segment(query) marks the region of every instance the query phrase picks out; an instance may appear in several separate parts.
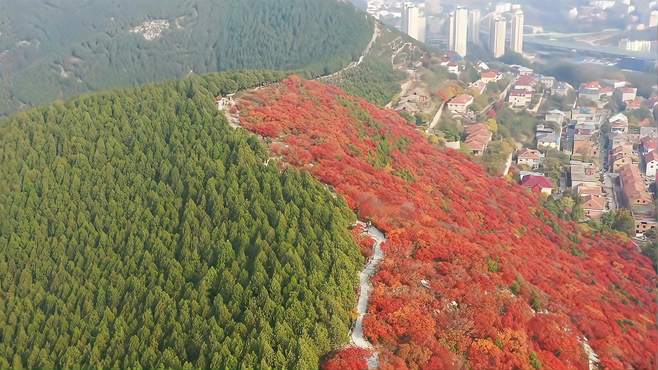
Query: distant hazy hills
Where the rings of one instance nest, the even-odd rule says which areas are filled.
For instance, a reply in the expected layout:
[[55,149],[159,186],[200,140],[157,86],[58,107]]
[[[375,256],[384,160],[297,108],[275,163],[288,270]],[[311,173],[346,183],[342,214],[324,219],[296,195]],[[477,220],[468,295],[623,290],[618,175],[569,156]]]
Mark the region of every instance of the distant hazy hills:
[[0,2],[0,115],[31,105],[38,104],[90,91],[175,78],[191,73],[247,68],[300,69],[316,74],[337,70],[359,55],[369,40],[372,26],[364,16],[347,3],[321,0],[146,0],[135,2],[128,0],[103,1],[99,0],[27,0]]

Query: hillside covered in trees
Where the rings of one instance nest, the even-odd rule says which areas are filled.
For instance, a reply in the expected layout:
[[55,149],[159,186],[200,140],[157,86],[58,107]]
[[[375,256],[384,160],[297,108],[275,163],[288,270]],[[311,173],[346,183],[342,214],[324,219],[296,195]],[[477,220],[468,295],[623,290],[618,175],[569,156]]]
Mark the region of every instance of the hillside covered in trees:
[[0,367],[5,368],[243,368],[316,368],[322,356],[347,342],[356,295],[357,273],[363,266],[363,258],[348,228],[356,221],[353,213],[324,186],[302,171],[278,168],[255,137],[243,131],[231,129],[213,104],[213,97],[282,78],[279,73],[253,72],[217,74],[137,89],[98,94],[23,112],[0,121]]
[[[374,288],[365,322],[365,333],[379,353],[380,369],[585,369],[596,364],[607,369],[654,369],[658,332],[656,326],[656,274],[649,260],[628,239],[618,234],[599,233],[574,223],[561,220],[541,205],[541,196],[500,178],[489,177],[484,169],[456,151],[436,148],[395,112],[378,108],[364,100],[349,96],[337,88],[291,77],[282,83],[243,95],[233,113],[239,115],[242,126],[268,139],[272,154],[283,157],[291,166],[303,168],[344,196],[351,208],[386,232],[388,241],[383,247],[386,254],[374,279]],[[328,368],[366,368],[364,350],[346,349],[328,362]]]
[[135,85],[183,77],[189,74],[237,69],[258,68],[289,70],[302,70],[310,75],[326,74],[338,70],[359,56],[371,37],[373,24],[349,3],[320,0],[115,0],[110,2],[102,0],[23,0],[0,2],[0,115],[33,105],[40,104],[86,92],[116,87]]

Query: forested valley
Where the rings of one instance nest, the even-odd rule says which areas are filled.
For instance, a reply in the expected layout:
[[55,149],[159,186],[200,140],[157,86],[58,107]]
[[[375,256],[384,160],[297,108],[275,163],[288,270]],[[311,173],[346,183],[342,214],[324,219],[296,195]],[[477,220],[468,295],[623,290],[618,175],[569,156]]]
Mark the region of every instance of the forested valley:
[[362,14],[345,2],[318,0],[146,0],[137,2],[126,0],[107,1],[97,0],[62,0],[55,2],[39,0],[0,3],[0,116],[27,107],[67,98],[81,93],[185,77],[189,74],[229,70],[261,68],[298,71],[312,77],[338,70],[359,57],[371,37],[373,24]]
[[356,296],[357,271],[363,267],[363,258],[348,229],[356,218],[343,201],[305,172],[278,167],[254,136],[231,128],[213,104],[214,96],[282,79],[282,74],[274,72],[221,73],[135,89],[84,96],[73,101],[27,110],[0,121],[0,367],[5,368],[243,368],[317,368],[322,356],[347,342]]

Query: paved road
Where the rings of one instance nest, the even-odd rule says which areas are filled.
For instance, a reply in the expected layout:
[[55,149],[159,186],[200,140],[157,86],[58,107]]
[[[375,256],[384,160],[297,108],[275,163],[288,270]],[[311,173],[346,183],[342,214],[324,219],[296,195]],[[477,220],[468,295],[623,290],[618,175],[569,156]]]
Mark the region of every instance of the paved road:
[[[351,335],[351,344],[358,348],[371,349],[373,348],[372,344],[365,337],[363,333],[363,320],[367,312],[369,298],[372,292],[373,288],[371,283],[371,279],[375,272],[379,264],[384,257],[384,253],[381,246],[387,239],[381,231],[373,226],[369,226],[365,232],[376,241],[373,247],[373,255],[368,261],[363,271],[359,274],[360,288],[358,303],[357,305],[358,317],[353,327]],[[368,359],[368,366],[370,369],[378,367],[378,353],[374,352],[372,356]]]

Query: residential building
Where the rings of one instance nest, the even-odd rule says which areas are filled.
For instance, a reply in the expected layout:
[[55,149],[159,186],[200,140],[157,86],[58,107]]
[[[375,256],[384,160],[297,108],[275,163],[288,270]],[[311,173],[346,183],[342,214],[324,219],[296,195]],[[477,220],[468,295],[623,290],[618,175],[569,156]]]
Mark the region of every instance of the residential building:
[[560,81],[558,81],[556,85],[552,90],[552,94],[559,96],[567,96],[570,92],[574,90],[573,86],[572,86],[566,82]]
[[604,78],[603,83],[610,86],[615,89],[621,88],[626,86],[627,82],[625,80],[615,79],[605,79]]
[[642,98],[638,97],[637,97],[631,101],[626,102],[626,107],[624,108],[628,111],[636,110],[642,108],[643,101]]
[[540,82],[544,87],[544,88],[548,90],[553,89],[557,82],[557,80],[555,77],[549,76],[541,76],[540,81]]
[[449,39],[450,50],[463,57],[467,54],[468,26],[468,9],[459,6],[455,11],[451,13],[449,22],[450,30],[449,34],[450,40]]
[[622,200],[625,206],[631,210],[635,221],[635,229],[636,235],[640,235],[650,230],[655,229],[657,224],[656,219],[656,213],[652,197],[646,189],[645,184],[640,174],[638,167],[634,165],[628,165],[621,168],[619,177],[622,189]]
[[650,126],[640,127],[640,139],[649,138],[658,138],[658,128],[654,125],[655,126]]
[[539,134],[536,135],[537,147],[547,149],[552,149],[559,150],[560,148],[561,138],[559,134],[555,133]]
[[658,10],[652,10],[650,13],[648,25],[649,28],[656,27],[658,27]]
[[557,109],[553,109],[545,113],[545,121],[557,123],[558,125],[562,125],[565,122],[566,118],[566,113],[562,111]]
[[543,194],[547,195],[551,195],[554,187],[552,181],[546,177],[542,176],[529,175],[524,177],[521,181],[521,186],[529,188],[533,190],[539,191]]
[[600,176],[598,172],[599,170],[595,164],[586,162],[576,161],[570,161],[570,181],[572,187],[576,187],[582,185],[590,187],[600,186]]
[[656,41],[652,40],[633,40],[626,38],[624,38],[619,41],[619,48],[630,51],[641,53],[649,53],[654,51],[656,47]]
[[619,89],[620,99],[621,97],[622,102],[627,102],[635,100],[635,99],[637,95],[637,88],[629,87],[624,87]]
[[617,172],[623,167],[629,164],[637,164],[638,158],[633,151],[633,146],[630,144],[626,144],[614,147],[609,153],[610,158],[611,168],[613,172]]
[[658,151],[654,150],[644,155],[644,161],[645,175],[649,177],[655,178],[658,168]]
[[601,89],[602,87],[598,81],[594,81],[581,84],[579,91],[579,99],[584,99],[589,100],[595,102],[599,102],[601,97]]
[[577,192],[583,201],[581,206],[588,218],[593,219],[600,219],[606,210],[606,200],[601,186],[589,186],[581,185],[577,187]]
[[484,153],[492,137],[492,134],[487,125],[482,123],[478,123],[466,127],[465,130],[467,136],[464,142],[464,147],[472,154],[476,156],[482,156]]
[[511,23],[510,45],[510,49],[514,52],[519,54],[523,54],[523,40],[524,16],[523,11],[519,9],[514,12],[512,16]]
[[530,91],[535,91],[535,89],[538,83],[538,80],[532,75],[521,75],[514,83],[514,84],[513,88],[518,89],[522,89]]
[[529,75],[533,75],[534,74],[534,70],[530,68],[524,66],[518,65],[511,65],[510,68],[512,71],[517,77]]
[[424,42],[425,40],[425,33],[426,23],[423,9],[414,3],[408,2],[404,2],[402,9],[402,31],[411,37],[419,41]]
[[525,107],[529,106],[531,102],[533,94],[529,91],[524,89],[512,89],[509,94],[508,101],[512,107],[518,108]]
[[502,57],[505,53],[506,26],[506,20],[502,17],[495,17],[491,20],[490,39],[490,50],[494,58],[498,58]]
[[469,22],[468,23],[468,41],[475,44],[479,44],[480,22],[480,18],[481,14],[479,9],[474,9],[469,11],[468,18]]
[[502,77],[502,73],[492,70],[491,70],[480,73],[480,80],[486,83],[499,81]]
[[599,155],[599,147],[598,143],[592,140],[592,136],[582,135],[574,135],[572,155],[581,159],[597,159]]
[[459,115],[464,115],[467,111],[471,104],[472,105],[474,100],[473,96],[466,94],[462,94],[455,97],[448,102],[448,109],[451,113]]
[[618,120],[616,121],[611,121],[610,124],[610,132],[613,134],[627,134],[628,132],[628,128],[629,126],[628,121]]
[[469,83],[468,89],[477,95],[480,95],[484,93],[486,89],[487,85],[486,83],[481,80],[478,80],[474,82],[470,84]]
[[519,151],[517,155],[517,165],[524,165],[529,167],[532,169],[538,169],[540,166],[544,156],[540,151],[528,148],[524,148]]
[[458,77],[460,73],[458,64],[453,62],[450,62],[446,64],[446,68],[448,69],[448,72],[457,75]]
[[620,169],[619,174],[622,190],[626,204],[631,209],[635,206],[652,205],[652,198],[646,189],[644,182],[637,166],[629,164]]
[[648,137],[643,137],[640,142],[641,146],[641,153],[643,154],[647,154],[658,149],[658,139],[655,137],[646,136]]

